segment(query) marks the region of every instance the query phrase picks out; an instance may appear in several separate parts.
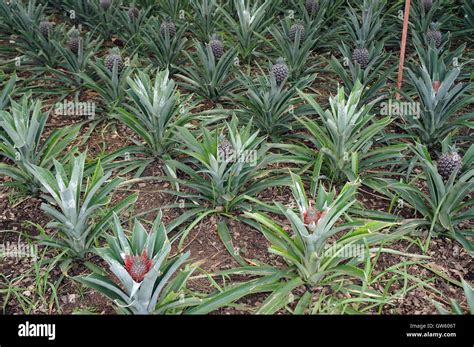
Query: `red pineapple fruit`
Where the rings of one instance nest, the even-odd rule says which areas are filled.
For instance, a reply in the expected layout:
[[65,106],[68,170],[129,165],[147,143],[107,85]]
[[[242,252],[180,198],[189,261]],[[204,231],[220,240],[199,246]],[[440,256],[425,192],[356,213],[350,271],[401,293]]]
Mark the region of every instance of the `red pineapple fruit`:
[[316,209],[312,207],[309,207],[309,209],[305,211],[304,211],[303,215],[304,223],[305,225],[309,225],[314,223],[315,226],[324,215],[324,211],[319,211]]
[[152,260],[148,258],[146,250],[144,250],[141,255],[134,256],[132,255],[126,255],[124,260],[125,262],[125,267],[127,271],[135,282],[142,282],[147,273],[149,272],[153,264]]

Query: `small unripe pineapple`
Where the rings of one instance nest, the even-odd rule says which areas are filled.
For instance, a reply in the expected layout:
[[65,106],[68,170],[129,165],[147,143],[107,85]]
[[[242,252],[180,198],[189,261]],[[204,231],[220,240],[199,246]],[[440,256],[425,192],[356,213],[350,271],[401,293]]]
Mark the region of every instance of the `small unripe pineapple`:
[[431,10],[433,4],[433,0],[422,0],[422,5],[425,11],[428,12]]
[[368,48],[355,48],[353,52],[352,57],[354,62],[360,64],[361,67],[365,69],[368,65],[370,61],[369,58],[369,53],[367,49]]
[[442,43],[442,34],[440,30],[439,32],[439,24],[437,23],[432,23],[431,26],[430,30],[426,33],[426,37],[427,41],[431,44],[433,42],[436,48],[440,47]]
[[441,85],[441,82],[438,80],[436,80],[432,82],[432,87],[435,92],[438,92]]
[[100,0],[100,4],[101,8],[105,11],[109,9],[111,5],[111,0]]
[[463,159],[459,153],[455,150],[451,150],[444,154],[438,159],[437,163],[438,173],[442,176],[444,180],[448,180],[452,173],[456,170],[460,170],[463,164]]
[[40,33],[45,37],[48,37],[51,32],[53,28],[54,23],[47,21],[41,21],[38,28],[39,28]]
[[293,24],[290,29],[288,35],[289,39],[293,42],[294,42],[297,36],[297,32],[301,33],[300,34],[300,42],[303,42],[305,38],[305,27],[301,24]]
[[164,21],[160,26],[160,34],[164,37],[166,37],[166,32],[170,33],[169,34],[170,39],[174,37],[176,34],[176,27],[174,23],[170,21]]
[[311,14],[315,14],[319,9],[319,1],[317,0],[306,0],[305,3],[305,7],[308,13]]
[[134,7],[131,7],[129,8],[127,13],[128,13],[129,18],[133,20],[138,18],[139,14],[139,12],[138,8]]
[[222,42],[217,36],[218,35],[213,35],[209,43],[211,49],[215,59],[218,60],[223,56],[224,52],[224,46]]
[[272,73],[275,78],[277,85],[279,86],[288,78],[289,74],[289,69],[285,62],[283,58],[279,58],[276,63],[272,67]]
[[105,61],[104,63],[107,69],[112,72],[113,70],[114,64],[117,64],[117,70],[120,74],[123,68],[123,62],[118,48],[114,48],[110,51],[109,55],[106,56]]
[[80,34],[78,30],[74,30],[71,34],[69,40],[67,44],[67,46],[73,53],[78,54],[80,42],[81,40]]

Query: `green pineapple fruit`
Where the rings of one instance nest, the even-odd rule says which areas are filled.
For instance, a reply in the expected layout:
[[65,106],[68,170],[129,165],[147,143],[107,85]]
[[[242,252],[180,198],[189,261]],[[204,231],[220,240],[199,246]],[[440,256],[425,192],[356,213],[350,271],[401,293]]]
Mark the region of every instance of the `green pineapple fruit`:
[[314,14],[318,11],[320,6],[319,5],[319,1],[317,0],[306,0],[305,3],[305,7],[308,13],[310,14]]
[[295,41],[297,34],[297,32],[300,32],[300,42],[303,42],[305,37],[305,28],[302,24],[296,23],[298,24],[293,24],[290,29],[288,35],[289,39],[293,42]]
[[209,43],[210,46],[214,56],[216,60],[220,59],[223,56],[224,52],[224,46],[221,40],[220,41],[217,35],[213,35]]
[[132,20],[137,19],[139,15],[139,9],[133,6],[129,8],[127,13],[128,13],[129,18]]
[[439,23],[432,23],[430,29],[426,34],[426,38],[427,40],[431,45],[432,41],[437,49],[442,43],[442,34],[440,30],[439,32]]
[[357,46],[354,50],[352,54],[352,58],[354,62],[358,64],[364,69],[367,67],[370,61],[369,57],[369,53],[366,47],[364,42],[359,42]]
[[111,7],[111,0],[100,0],[100,5],[103,10],[106,11]]
[[422,5],[425,11],[428,12],[429,12],[432,7],[433,3],[433,0],[422,0]]
[[451,149],[449,152],[445,153],[438,159],[437,163],[438,173],[442,176],[444,180],[448,180],[452,173],[457,170],[460,170],[463,164],[463,158],[455,149]]
[[38,28],[39,28],[40,33],[45,37],[48,37],[50,34],[53,28],[54,23],[47,21],[41,21]]
[[272,73],[275,78],[276,82],[278,86],[280,85],[288,78],[289,74],[289,69],[285,62],[283,58],[279,58],[276,63],[272,67]]
[[164,37],[166,37],[166,32],[170,33],[169,34],[169,37],[172,38],[176,35],[176,27],[174,23],[168,20],[166,21],[164,21],[160,26],[160,34]]
[[106,57],[105,59],[105,63],[104,63],[107,69],[112,72],[113,70],[114,64],[117,64],[117,71],[120,73],[124,67],[121,55],[119,49],[115,46]]
[[71,33],[67,46],[73,53],[78,54],[79,48],[80,43],[82,39],[81,39],[79,31],[76,29]]

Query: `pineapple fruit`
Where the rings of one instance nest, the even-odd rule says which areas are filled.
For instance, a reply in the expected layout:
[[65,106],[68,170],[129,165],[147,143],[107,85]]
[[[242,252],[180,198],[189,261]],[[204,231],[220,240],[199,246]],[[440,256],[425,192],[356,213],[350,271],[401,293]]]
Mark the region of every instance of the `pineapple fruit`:
[[164,37],[166,37],[166,32],[168,32],[170,39],[174,37],[176,34],[176,27],[174,23],[168,20],[166,21],[164,21],[160,26],[160,34]]
[[142,255],[126,255],[124,261],[125,268],[135,282],[139,283],[143,281],[146,275],[150,270],[153,264],[153,260],[148,257],[146,250],[143,250]]
[[79,47],[81,39],[79,31],[76,29],[71,33],[67,46],[71,51],[77,55],[79,50]]
[[111,6],[111,0],[100,0],[100,7],[105,11],[107,11]]
[[306,0],[305,3],[305,7],[307,11],[310,15],[315,14],[319,9],[319,1],[317,0]]
[[138,18],[139,14],[139,10],[135,7],[134,8],[133,6],[129,8],[127,12],[128,13],[128,17],[132,20],[134,20]]
[[431,9],[433,4],[433,0],[422,0],[422,4],[423,8],[426,12],[429,12]]
[[54,23],[47,21],[41,21],[38,28],[39,28],[40,33],[45,37],[48,37],[52,30]]
[[289,31],[288,36],[291,41],[294,42],[296,38],[298,31],[300,34],[300,42],[303,42],[305,37],[305,27],[301,24],[297,23],[292,25]]
[[211,49],[215,59],[218,60],[223,56],[224,52],[224,46],[221,40],[220,41],[217,35],[213,35],[209,43],[209,45]]
[[289,69],[285,62],[283,58],[279,58],[276,63],[272,67],[272,73],[275,78],[277,85],[279,86],[288,78],[289,74]]
[[122,58],[118,49],[119,48],[113,48],[110,52],[106,57],[105,59],[105,63],[104,63],[107,69],[112,72],[113,70],[114,64],[117,64],[117,70],[120,74],[124,66],[123,63]]
[[427,31],[426,36],[427,41],[431,44],[433,42],[436,48],[440,47],[442,43],[442,35],[440,30],[439,32],[439,24],[437,23],[432,23],[430,29]]
[[355,63],[357,63],[364,69],[367,67],[370,61],[369,58],[369,53],[363,42],[358,44],[358,45],[354,50],[352,54],[352,58]]
[[456,170],[460,170],[463,164],[463,159],[459,153],[453,149],[439,157],[437,163],[438,173],[442,176],[444,180],[448,180],[452,173]]

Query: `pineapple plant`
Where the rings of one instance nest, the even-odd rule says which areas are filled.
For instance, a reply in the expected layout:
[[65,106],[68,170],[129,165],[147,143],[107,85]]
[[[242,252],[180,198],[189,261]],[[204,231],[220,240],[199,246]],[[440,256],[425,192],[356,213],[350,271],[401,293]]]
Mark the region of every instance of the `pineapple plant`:
[[[31,94],[26,94],[18,101],[11,100],[9,109],[0,112],[0,156],[8,159],[12,163],[0,162],[0,174],[11,177],[14,181],[6,184],[17,188],[29,194],[37,194],[41,187],[40,183],[28,170],[29,165],[41,166],[43,170],[50,169],[53,165],[53,161],[62,160],[66,155],[66,149],[79,133],[81,125],[69,126],[53,130],[48,136],[45,129],[50,113],[42,111],[43,103],[38,100],[32,101]],[[13,84],[5,86],[4,92],[12,92]]]
[[74,29],[70,35],[68,43],[67,41],[67,46],[73,53],[77,55],[79,50],[79,46],[82,39],[80,35],[80,33],[76,28],[75,31]]
[[216,60],[218,60],[223,56],[224,52],[224,46],[222,42],[218,37],[217,35],[213,35],[210,40],[209,45]]
[[318,25],[305,27],[303,24],[297,24],[297,30],[289,17],[284,20],[278,25],[274,25],[269,31],[275,43],[277,57],[281,57],[284,59],[287,66],[291,67],[291,77],[293,81],[316,72],[316,65],[311,58],[311,55],[318,39]]
[[178,68],[180,72],[177,76],[182,80],[181,85],[198,95],[208,100],[217,101],[228,99],[238,85],[238,81],[234,78],[230,78],[235,68],[234,63],[237,53],[235,49],[228,50],[220,59],[216,59],[211,45],[206,45],[196,42],[196,50],[195,54],[185,53],[191,63],[191,66],[181,67]]
[[[162,22],[157,18],[151,17],[140,30],[146,54],[149,58],[153,65],[157,65],[161,69],[168,69],[171,75],[172,74],[176,73],[178,67],[185,65],[184,62],[183,56],[188,46],[188,41],[186,37],[187,25],[181,25],[177,28],[173,22]],[[156,29],[160,27],[160,31]]]
[[112,49],[111,49],[109,53],[106,57],[104,63],[107,69],[111,72],[113,72],[114,66],[117,66],[117,70],[119,74],[123,69],[124,65],[120,53],[119,49],[116,47]]
[[114,213],[118,213],[137,200],[137,194],[132,194],[120,201],[110,208],[111,199],[113,190],[119,186],[123,179],[118,177],[112,177],[112,170],[104,171],[99,159],[91,169],[86,167],[86,153],[84,152],[75,157],[71,156],[69,163],[61,164],[53,158],[54,170],[47,169],[31,164],[27,165],[29,172],[40,182],[45,194],[45,201],[40,208],[53,219],[47,225],[59,232],[52,235],[42,235],[41,239],[44,244],[67,251],[71,258],[83,259],[92,249],[97,238],[107,224],[112,218]]
[[135,219],[130,237],[123,229],[116,214],[112,223],[113,235],[108,235],[106,247],[97,249],[97,253],[105,260],[115,277],[113,282],[103,271],[96,271],[91,274],[77,277],[78,281],[98,291],[114,302],[118,313],[133,314],[179,314],[186,308],[200,303],[200,298],[186,297],[185,286],[187,281],[197,266],[183,266],[190,256],[190,252],[171,257],[171,244],[167,236],[167,230],[162,221],[160,212],[152,224],[151,231],[147,232],[143,224]]
[[160,33],[162,37],[166,38],[168,36],[171,40],[176,34],[176,27],[175,23],[169,20],[165,20],[160,26]]
[[290,136],[290,131],[294,126],[294,121],[304,112],[300,106],[301,100],[298,95],[298,90],[303,90],[315,80],[315,75],[308,75],[298,79],[292,84],[287,84],[277,85],[276,79],[271,72],[270,74],[264,74],[254,77],[244,74],[240,79],[241,85],[245,86],[245,90],[235,96],[239,104],[238,117],[246,122],[252,121],[259,130],[265,135],[269,136],[273,142],[280,142],[283,137]]
[[[258,136],[258,131],[253,131],[253,125],[251,121],[244,126],[239,126],[237,117],[233,116],[230,122],[225,122],[224,129],[215,129],[211,131],[203,127],[202,136],[198,137],[185,127],[178,128],[176,132],[177,140],[185,147],[178,150],[188,159],[172,159],[166,161],[166,165],[173,171],[171,177],[182,177],[181,174],[185,174],[189,178],[176,180],[180,186],[191,188],[199,194],[182,194],[182,188],[178,191],[169,191],[169,193],[186,198],[188,210],[187,217],[199,220],[204,216],[210,214],[233,214],[237,217],[248,205],[246,196],[256,196],[262,191],[279,183],[287,183],[287,177],[270,173],[269,166],[277,160],[279,156],[270,152],[268,146],[263,143],[265,138]],[[219,155],[226,155],[225,150],[232,150],[232,155],[224,160],[219,156],[218,149],[221,151]],[[188,227],[183,233],[179,244],[180,248],[190,229]],[[223,132],[227,133],[227,137],[221,136]]]
[[139,151],[151,160],[158,159],[170,154],[176,146],[175,137],[175,130],[177,126],[184,126],[191,118],[191,112],[183,112],[179,98],[180,97],[174,80],[170,78],[167,70],[162,71],[158,70],[154,79],[150,78],[149,74],[139,71],[135,77],[131,78],[127,78],[126,85],[122,87],[127,93],[131,101],[123,108],[117,110],[116,118],[121,121],[133,131],[142,141]]
[[[472,257],[474,253],[474,243],[468,238],[472,237],[472,231],[462,227],[466,222],[472,220],[471,212],[474,207],[472,196],[474,189],[474,171],[472,167],[474,160],[474,148],[472,144],[462,157],[452,149],[447,150],[446,156],[442,161],[440,157],[437,164],[432,158],[427,147],[421,144],[410,146],[425,175],[417,175],[418,184],[426,185],[427,189],[417,189],[412,178],[403,179],[381,178],[376,190],[383,191],[391,196],[391,192],[414,208],[423,218],[412,220],[418,226],[427,228],[429,232],[436,236],[442,234],[458,241]],[[454,173],[464,165],[467,170],[454,177]]]
[[288,78],[289,74],[289,69],[285,62],[284,58],[279,58],[276,63],[276,64],[273,65],[271,70],[272,74],[275,78],[277,85],[279,86]]
[[441,24],[435,22],[431,23],[430,28],[427,32],[426,35],[426,40],[427,40],[429,44],[433,44],[436,48],[440,47],[442,43],[442,34],[440,30],[439,31],[440,25]]
[[320,7],[319,2],[319,0],[306,0],[305,3],[305,7],[307,11],[310,15],[317,13]]
[[288,33],[288,38],[294,43],[298,36],[299,37],[299,41],[300,43],[304,41],[305,37],[305,27],[300,23],[296,23],[292,25]]
[[458,152],[455,148],[451,148],[449,151],[443,154],[438,158],[437,163],[437,168],[439,173],[443,178],[444,180],[448,180],[454,172],[458,172],[463,165],[463,158]]
[[[413,84],[416,93],[412,96],[408,96],[409,102],[420,102],[419,114],[403,113],[402,117],[409,126],[406,128],[410,136],[417,137],[421,143],[426,145],[431,149],[436,149],[449,134],[460,127],[467,126],[472,127],[474,116],[473,112],[464,114],[462,117],[455,117],[456,113],[472,101],[471,97],[473,85],[468,83],[460,83],[460,78],[461,68],[456,68],[448,69],[444,72],[444,76],[440,80],[441,74],[433,79],[427,67],[423,66],[416,71],[407,70],[409,77]],[[456,142],[463,137],[457,135],[453,140]]]
[[[391,249],[386,247],[388,243],[411,231],[411,229],[400,224],[374,220],[359,220],[351,215],[351,206],[355,204],[359,180],[346,183],[338,193],[333,189],[326,190],[323,183],[308,197],[301,177],[290,172],[291,180],[292,199],[297,205],[297,211],[277,201],[275,212],[284,217],[289,223],[284,225],[273,217],[261,212],[245,212],[245,216],[259,224],[259,229],[270,243],[269,252],[282,257],[288,265],[287,269],[293,274],[288,281],[281,281],[257,310],[257,314],[274,314],[287,305],[287,300],[280,300],[282,291],[289,293],[298,287],[308,292],[295,298],[298,307],[304,306],[311,311],[314,289],[329,286],[333,296],[337,292],[364,291],[367,285],[367,277],[360,276],[354,271],[348,271],[369,263],[370,259],[377,259],[381,252],[392,253]],[[347,249],[359,245],[360,252],[337,252],[337,250]],[[342,237],[332,240],[337,233],[344,233]],[[314,199],[315,207],[311,206],[310,198]],[[347,280],[354,276],[358,281]],[[382,293],[370,292],[375,296]],[[359,282],[357,289],[353,284]],[[297,313],[305,312],[304,308]]]
[[317,103],[312,95],[299,93],[314,111],[310,118],[310,112],[305,112],[305,116],[295,118],[308,131],[300,136],[314,145],[310,147],[304,142],[288,145],[282,144],[277,147],[293,154],[307,167],[314,166],[319,160],[324,175],[337,181],[352,180],[362,173],[368,173],[364,176],[364,180],[371,176],[382,176],[386,173],[383,169],[388,165],[398,162],[403,158],[402,152],[407,146],[401,143],[374,147],[374,143],[383,138],[384,129],[393,121],[389,115],[379,119],[372,111],[370,103],[361,104],[362,91],[366,88],[357,80],[350,95],[346,95],[343,87],[339,87],[337,95],[329,98],[329,107],[326,111]]

